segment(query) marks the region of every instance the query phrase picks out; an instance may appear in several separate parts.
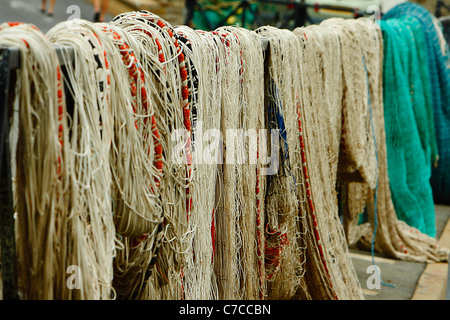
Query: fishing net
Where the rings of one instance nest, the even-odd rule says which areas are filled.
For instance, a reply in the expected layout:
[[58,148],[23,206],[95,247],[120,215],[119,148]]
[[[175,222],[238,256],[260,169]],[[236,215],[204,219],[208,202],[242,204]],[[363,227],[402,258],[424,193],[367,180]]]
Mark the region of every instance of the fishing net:
[[262,142],[258,135],[264,124],[264,64],[260,37],[253,32],[235,27],[222,27],[212,32],[220,47],[219,60],[224,61],[219,67],[223,75],[222,88],[221,131],[223,135],[223,164],[218,167],[221,181],[218,187],[217,211],[215,212],[216,240],[215,268],[220,299],[257,299],[264,295],[263,240],[265,180],[261,173],[261,164],[257,157]]
[[431,187],[429,181],[431,174],[431,166],[430,139],[426,135],[432,131],[428,128],[433,126],[432,119],[428,121],[430,114],[425,113],[432,108],[423,101],[425,97],[422,79],[427,80],[426,62],[422,72],[415,70],[422,62],[418,61],[417,52],[414,42],[420,44],[411,34],[412,30],[422,31],[418,29],[413,29],[416,24],[411,21],[411,26],[407,23],[396,19],[382,20],[380,24],[384,34],[385,51],[383,81],[386,140],[388,156],[388,168],[393,204],[399,219],[433,237],[436,233],[434,206]]
[[[269,27],[259,28],[259,32],[270,39],[270,62],[277,67],[269,71],[280,93],[282,109],[285,115],[295,114],[295,117],[287,116],[282,120],[285,126],[288,155],[282,154],[280,162],[284,163],[282,167],[287,173],[288,182],[296,182],[281,189],[296,194],[294,199],[281,195],[294,203],[298,201],[298,208],[294,216],[297,222],[289,232],[290,237],[285,255],[294,250],[296,259],[286,262],[284,271],[282,261],[278,277],[287,279],[282,283],[269,283],[273,296],[292,297],[307,299],[362,299],[360,284],[348,254],[348,249],[343,229],[338,217],[337,196],[335,187],[337,178],[341,124],[342,86],[341,73],[336,73],[333,68],[342,66],[339,42],[337,34],[330,29],[313,26],[305,28],[299,28],[292,32]],[[283,150],[283,138],[281,144]]]
[[110,147],[113,136],[110,100],[109,64],[106,55],[106,51],[97,35],[102,31],[87,21],[80,22],[76,29],[68,22],[60,23],[48,32],[47,36],[52,43],[63,48],[73,48],[73,61],[66,58],[71,55],[63,54],[64,64],[64,78],[66,87],[73,104],[73,110],[68,111],[70,136],[70,145],[71,191],[72,196],[70,218],[72,222],[71,233],[73,239],[69,242],[72,255],[68,264],[77,266],[82,274],[82,289],[69,291],[72,299],[111,299],[113,271],[112,264],[115,253],[115,229],[112,212],[111,193]]
[[[340,97],[343,87],[338,87],[345,82],[341,78],[344,73],[336,73],[333,69],[337,65],[344,69],[343,48],[338,43],[339,37],[332,29],[315,26],[304,28],[298,28],[294,30],[303,48],[300,60],[301,94],[297,109],[297,113],[299,117],[299,129],[305,142],[300,144],[303,150],[302,163],[307,170],[303,170],[305,189],[304,193],[310,235],[309,254],[307,258],[307,269],[313,274],[318,268],[311,265],[315,260],[317,265],[322,264],[325,270],[321,277],[325,275],[329,282],[328,293],[329,297],[340,299],[361,299],[362,295],[359,282],[351,260],[348,254],[348,248],[338,214],[336,183],[338,171],[339,140],[342,121],[340,111],[344,106]],[[306,275],[310,292],[315,292],[314,284],[318,280]],[[339,51],[328,51],[340,47]],[[328,94],[335,91],[339,92],[332,94]]]
[[[446,261],[449,253],[432,238],[435,232],[433,194],[429,180],[438,155],[438,171],[448,159],[443,147],[445,136],[448,72],[442,68],[445,46],[430,44],[433,37],[440,40],[435,22],[428,15],[394,14],[375,25],[370,19],[327,19],[323,23],[289,31],[268,26],[252,31],[237,27],[221,27],[213,31],[194,30],[186,26],[173,27],[155,14],[143,11],[121,14],[108,24],[79,20],[63,22],[51,29],[46,37],[31,25],[11,23],[0,25],[0,44],[20,48],[22,65],[17,73],[15,127],[19,132],[14,151],[13,185],[17,219],[17,250],[20,291],[26,299],[147,299],[166,300],[193,299],[251,300],[260,299],[363,299],[361,287],[349,254],[349,246],[378,251],[395,258],[424,262]],[[81,274],[80,290],[70,290],[66,282],[68,265],[78,267]],[[445,198],[445,173],[432,185],[436,198]],[[61,62],[54,48],[61,47]],[[73,60],[64,49],[71,47]],[[368,220],[361,222],[361,212]]]
[[431,82],[431,91],[433,106],[434,120],[439,157],[437,163],[434,163],[431,179],[431,183],[433,190],[434,199],[436,203],[450,204],[450,150],[448,142],[450,138],[450,75],[448,66],[449,64],[449,50],[442,32],[441,27],[437,19],[430,14],[425,8],[417,4],[411,3],[403,3],[396,6],[390,10],[383,16],[383,20],[388,21],[393,18],[414,17],[422,27],[425,38],[426,55],[428,60],[429,75]]
[[267,124],[270,130],[270,149],[272,161],[276,166],[275,171],[267,175],[265,217],[265,276],[267,283],[267,299],[292,299],[300,286],[305,272],[306,248],[304,222],[304,218],[299,211],[299,203],[296,196],[296,181],[292,171],[289,154],[297,145],[289,146],[287,138],[288,132],[286,124],[287,120],[287,104],[294,105],[293,87],[299,80],[295,75],[291,68],[296,65],[296,57],[292,51],[296,42],[294,35],[290,31],[267,27],[256,30],[271,41],[267,53],[266,75],[265,80],[266,94]]
[[[171,26],[159,17],[147,12],[133,12],[116,16],[111,26],[129,37],[130,47],[135,54],[134,60],[148,86],[146,91],[153,107],[154,117],[151,123],[157,130],[161,145],[161,179],[157,181],[158,191],[155,195],[161,204],[160,219],[153,229],[144,230],[138,235],[126,239],[126,250],[120,251],[117,267],[117,284],[122,290],[123,298],[144,299],[180,299],[183,295],[183,271],[184,261],[190,240],[190,229],[189,218],[192,199],[190,195],[191,173],[191,157],[190,134],[191,129],[188,85],[185,59]],[[175,136],[178,129],[183,137],[182,147],[177,149]],[[134,278],[134,287],[129,285],[129,277]],[[175,152],[180,152],[180,161],[176,160]],[[154,186],[149,189],[155,193]],[[146,137],[152,137],[151,132]]]
[[[342,191],[344,216],[348,220],[344,223],[349,231],[347,235],[348,241],[351,246],[355,245],[366,250],[374,250],[399,259],[424,262],[429,261],[446,261],[448,257],[448,250],[440,247],[435,239],[421,232],[416,228],[408,226],[405,222],[398,220],[391,195],[390,178],[388,174],[388,135],[389,129],[385,129],[385,113],[390,112],[383,95],[385,87],[383,80],[384,63],[394,51],[390,51],[389,42],[392,38],[383,38],[380,28],[373,24],[368,28],[367,20],[358,19],[354,22],[362,36],[359,38],[367,70],[367,77],[375,140],[376,144],[376,154],[378,166],[378,177],[376,188],[372,190],[367,184],[355,183],[344,185]],[[358,210],[365,209],[368,215],[369,222],[357,226]],[[417,133],[417,149],[422,152],[420,141]],[[412,109],[409,110],[413,122],[414,120]],[[425,162],[426,157],[422,156],[422,166]],[[402,65],[399,60],[398,65]]]
[[220,49],[212,34],[193,30],[186,26],[179,26],[175,30],[188,62],[188,68],[190,77],[192,118],[192,154],[193,176],[192,183],[193,187],[192,196],[194,200],[191,210],[192,223],[195,227],[192,237],[192,249],[187,252],[188,258],[184,269],[185,287],[185,299],[218,299],[217,282],[214,272],[215,240],[215,218],[216,202],[215,191],[219,178],[218,173],[220,135],[218,129],[220,125],[221,106],[220,102],[221,96],[222,69],[219,61]]

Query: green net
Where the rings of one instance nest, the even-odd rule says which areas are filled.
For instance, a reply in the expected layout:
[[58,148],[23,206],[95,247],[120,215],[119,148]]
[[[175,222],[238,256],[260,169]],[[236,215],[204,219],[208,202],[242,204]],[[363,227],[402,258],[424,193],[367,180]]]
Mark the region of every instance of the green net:
[[450,68],[449,51],[444,39],[438,20],[423,7],[419,5],[411,3],[403,3],[396,6],[386,13],[383,19],[411,17],[415,17],[419,22],[423,30],[426,43],[425,47],[431,84],[431,92],[433,103],[433,109],[436,134],[439,156],[437,166],[433,167],[431,181],[435,203],[450,204]]
[[397,217],[410,225],[431,236],[435,236],[436,231],[434,206],[432,190],[429,180],[431,176],[431,165],[436,156],[436,141],[434,131],[430,85],[430,80],[424,43],[425,43],[423,31],[418,20],[411,17],[404,17],[400,19],[384,19],[379,22],[383,33],[384,49],[383,80],[383,92],[388,166],[391,194]]
[[247,4],[250,8],[243,6],[241,1],[231,0],[223,0],[219,1],[215,0],[203,0],[198,2],[199,6],[197,10],[194,12],[192,21],[194,28],[205,30],[213,30],[223,25],[234,25],[236,24],[246,28],[252,29],[255,17],[253,12],[257,9],[257,4]]

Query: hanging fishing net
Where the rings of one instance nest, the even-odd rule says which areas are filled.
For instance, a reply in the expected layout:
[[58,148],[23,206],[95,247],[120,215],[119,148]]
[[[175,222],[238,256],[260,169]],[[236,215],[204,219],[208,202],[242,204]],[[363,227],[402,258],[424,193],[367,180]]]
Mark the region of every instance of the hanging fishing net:
[[415,44],[420,45],[421,37],[414,37],[414,32],[420,35],[421,29],[414,28],[418,22],[410,21],[400,21],[396,19],[381,20],[380,25],[383,31],[383,39],[385,47],[383,78],[384,105],[388,168],[392,198],[395,210],[399,219],[433,237],[436,231],[433,197],[430,182],[432,153],[435,158],[435,153],[430,150],[434,136],[429,133],[433,133],[433,124],[431,111],[432,107],[425,93],[424,84],[429,83],[426,64],[419,70],[421,63],[418,59],[418,50]]
[[435,203],[450,204],[450,144],[448,143],[450,140],[450,83],[449,60],[449,50],[442,32],[440,23],[422,6],[412,3],[403,3],[396,6],[390,10],[383,16],[383,20],[389,20],[393,18],[413,17],[416,18],[422,27],[425,36],[426,54],[428,61],[429,75],[431,82],[431,90],[433,105],[434,120],[438,150],[438,161],[434,164],[431,179]]
[[[423,262],[447,261],[449,252],[435,240],[434,199],[449,199],[447,175],[450,155],[445,149],[450,136],[447,107],[449,97],[446,53],[436,21],[417,6],[396,6],[378,25],[367,19],[328,19],[319,24],[288,31],[268,26],[252,31],[237,27],[221,27],[213,31],[194,30],[186,26],[174,27],[156,15],[145,11],[120,14],[110,23],[93,23],[82,20],[61,22],[44,35],[31,25],[12,23],[0,25],[0,45],[20,48],[22,66],[17,72],[13,129],[18,132],[17,143],[13,142],[13,193],[15,202],[19,290],[25,299],[128,299],[153,300],[206,299],[237,300],[276,299],[364,299],[348,247],[374,250],[395,258]],[[66,283],[68,266],[77,266],[82,274],[79,290],[70,290]]]
[[[355,246],[367,250],[372,250],[400,259],[416,261],[446,261],[448,257],[448,249],[438,247],[437,240],[398,219],[394,206],[391,191],[390,177],[388,173],[389,157],[388,153],[389,135],[389,129],[385,129],[385,123],[389,123],[385,118],[385,114],[390,112],[383,95],[385,88],[383,80],[384,64],[392,53],[389,42],[392,38],[382,36],[382,29],[373,24],[369,27],[367,20],[357,19],[354,24],[358,26],[357,30],[367,71],[365,80],[368,84],[374,136],[376,147],[376,152],[378,171],[377,184],[373,190],[367,183],[354,182],[342,185],[341,194],[342,206],[347,237],[350,246]],[[359,215],[364,209],[367,213],[368,222],[358,225]],[[416,145],[417,150],[423,154],[417,127],[415,127],[417,140]],[[409,113],[412,121],[414,121],[414,114],[411,107]],[[422,154],[422,166],[426,161]],[[397,66],[401,66],[400,60]]]

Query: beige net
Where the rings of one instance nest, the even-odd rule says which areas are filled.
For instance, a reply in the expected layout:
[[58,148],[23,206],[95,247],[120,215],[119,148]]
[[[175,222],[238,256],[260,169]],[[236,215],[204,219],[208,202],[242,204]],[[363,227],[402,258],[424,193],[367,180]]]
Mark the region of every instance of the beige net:
[[[313,26],[308,28],[299,28],[294,31],[303,47],[300,57],[301,97],[299,104],[299,119],[303,125],[304,149],[305,156],[302,160],[307,165],[304,171],[306,201],[304,207],[307,211],[308,225],[311,231],[309,238],[310,243],[307,263],[315,263],[323,266],[324,272],[317,274],[318,269],[309,264],[307,271],[311,270],[327,284],[319,294],[320,299],[327,297],[341,299],[361,299],[362,295],[359,282],[348,252],[348,248],[343,229],[338,216],[336,185],[339,149],[335,132],[339,130],[340,114],[335,109],[339,110],[341,102],[339,95],[330,95],[329,92],[339,88],[341,80],[335,73],[335,65],[339,66],[339,55],[342,60],[342,48],[338,44],[338,36],[330,29]],[[314,283],[317,281],[305,274],[309,285],[308,290],[314,293]],[[336,50],[326,52],[332,48]]]
[[77,226],[77,222],[69,223],[69,211],[71,200],[70,161],[68,133],[66,122],[65,104],[61,71],[56,53],[48,39],[32,25],[24,24],[9,24],[5,23],[0,26],[0,45],[18,48],[21,54],[21,67],[17,72],[16,102],[18,106],[18,137],[15,157],[14,194],[15,212],[17,213],[16,228],[18,287],[21,297],[25,299],[61,299],[71,296],[66,286],[66,262],[72,262],[71,254],[77,254],[69,250],[78,235],[74,235],[71,228]]
[[[156,15],[146,12],[133,12],[117,16],[111,24],[94,24],[83,20],[61,23],[48,32],[48,39],[30,25],[0,25],[0,44],[19,48],[22,55],[17,92],[19,137],[17,144],[14,192],[17,212],[17,246],[20,289],[26,299],[110,299],[115,292],[121,299],[316,299],[363,299],[361,287],[348,251],[349,245],[370,249],[376,217],[378,222],[375,249],[395,258],[424,262],[447,260],[448,250],[439,247],[436,240],[397,220],[390,196],[384,126],[382,84],[383,48],[381,30],[368,19],[330,19],[319,24],[288,31],[268,26],[252,31],[237,27],[222,27],[210,32],[172,26]],[[53,44],[74,47],[74,57],[62,76]],[[66,281],[66,267],[76,264],[82,273],[81,291],[69,290]],[[65,111],[63,79],[75,103],[72,113]],[[359,213],[367,210],[370,222],[358,226]],[[269,49],[263,52],[262,39],[269,39]],[[340,221],[339,204],[345,221]]]
[[295,117],[289,117],[289,113],[295,105],[295,88],[299,83],[299,79],[294,72],[297,61],[295,53],[299,46],[294,36],[289,30],[281,30],[271,27],[264,27],[257,30],[257,32],[270,40],[266,58],[267,63],[265,81],[267,90],[266,95],[266,109],[268,128],[283,130],[282,123],[285,122],[285,130],[275,137],[279,140],[278,149],[272,138],[272,134],[270,147],[271,157],[278,156],[276,174],[267,175],[265,218],[265,273],[267,284],[267,299],[292,299],[301,283],[305,272],[306,250],[304,215],[299,210],[299,202],[296,196],[296,180],[293,169],[296,160],[301,159],[298,140],[291,138],[290,133],[296,133],[288,128],[294,124]]
[[261,142],[259,133],[264,124],[264,85],[263,81],[264,63],[260,37],[253,32],[235,27],[223,27],[212,32],[220,43],[220,68],[223,77],[222,88],[222,106],[221,131],[223,135],[223,165],[218,167],[223,183],[218,185],[218,205],[216,214],[217,242],[215,265],[220,299],[257,299],[264,295],[263,235],[264,189],[265,182],[261,172],[261,163],[258,159],[258,149]]
[[271,70],[272,76],[278,74],[284,114],[297,116],[286,116],[287,143],[289,150],[289,160],[295,180],[296,199],[299,204],[297,215],[297,228],[290,232],[297,235],[296,277],[292,271],[285,285],[283,297],[313,299],[362,299],[362,294],[358,279],[348,253],[348,249],[342,225],[339,220],[336,188],[341,122],[341,73],[335,71],[341,67],[339,37],[331,30],[314,26],[306,28],[299,28],[293,32],[267,27],[258,30],[271,40],[271,62],[278,67]]
[[[115,17],[112,25],[128,37],[129,46],[136,53],[135,57],[144,76],[148,97],[152,105],[163,154],[162,176],[156,191],[154,186],[149,184],[149,190],[154,192],[153,199],[161,203],[161,211],[155,210],[151,211],[158,218],[152,228],[147,228],[140,233],[125,239],[125,249],[119,252],[116,267],[117,283],[124,298],[143,299],[180,299],[184,297],[183,271],[188,252],[191,248],[192,234],[190,214],[191,206],[191,189],[190,128],[188,128],[189,116],[185,95],[190,95],[184,82],[186,74],[184,57],[170,25],[159,17],[147,12],[132,12]],[[134,284],[130,286],[130,276]],[[146,137],[152,136],[148,131]]]
[[191,211],[191,216],[193,228],[192,243],[192,249],[187,252],[188,258],[184,269],[185,287],[185,299],[218,299],[217,283],[214,272],[214,242],[215,224],[214,220],[216,204],[215,190],[218,179],[219,146],[221,138],[219,129],[220,125],[221,106],[220,101],[222,92],[221,87],[222,76],[221,69],[217,68],[220,49],[210,33],[195,31],[186,26],[179,26],[175,30],[181,41],[184,52],[188,62],[188,69],[191,75],[190,84],[192,96],[191,102],[193,123],[192,135],[193,163],[192,191],[193,205]]

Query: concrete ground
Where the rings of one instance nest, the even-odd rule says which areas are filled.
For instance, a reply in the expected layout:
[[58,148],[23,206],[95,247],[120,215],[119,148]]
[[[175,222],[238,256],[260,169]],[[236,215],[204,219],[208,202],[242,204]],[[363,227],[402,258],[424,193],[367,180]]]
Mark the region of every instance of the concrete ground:
[[[448,263],[441,263],[431,264],[412,262],[392,259],[384,255],[375,254],[375,263],[379,266],[382,281],[396,287],[381,285],[380,289],[368,289],[367,284],[368,277],[374,272],[367,273],[368,266],[372,264],[372,257],[370,252],[351,250],[351,255],[358,277],[360,281],[365,299],[370,300],[447,300],[449,299],[447,292]],[[436,223],[437,231],[436,238],[440,240],[440,245],[444,247],[450,248],[450,206],[444,206],[436,205]]]

